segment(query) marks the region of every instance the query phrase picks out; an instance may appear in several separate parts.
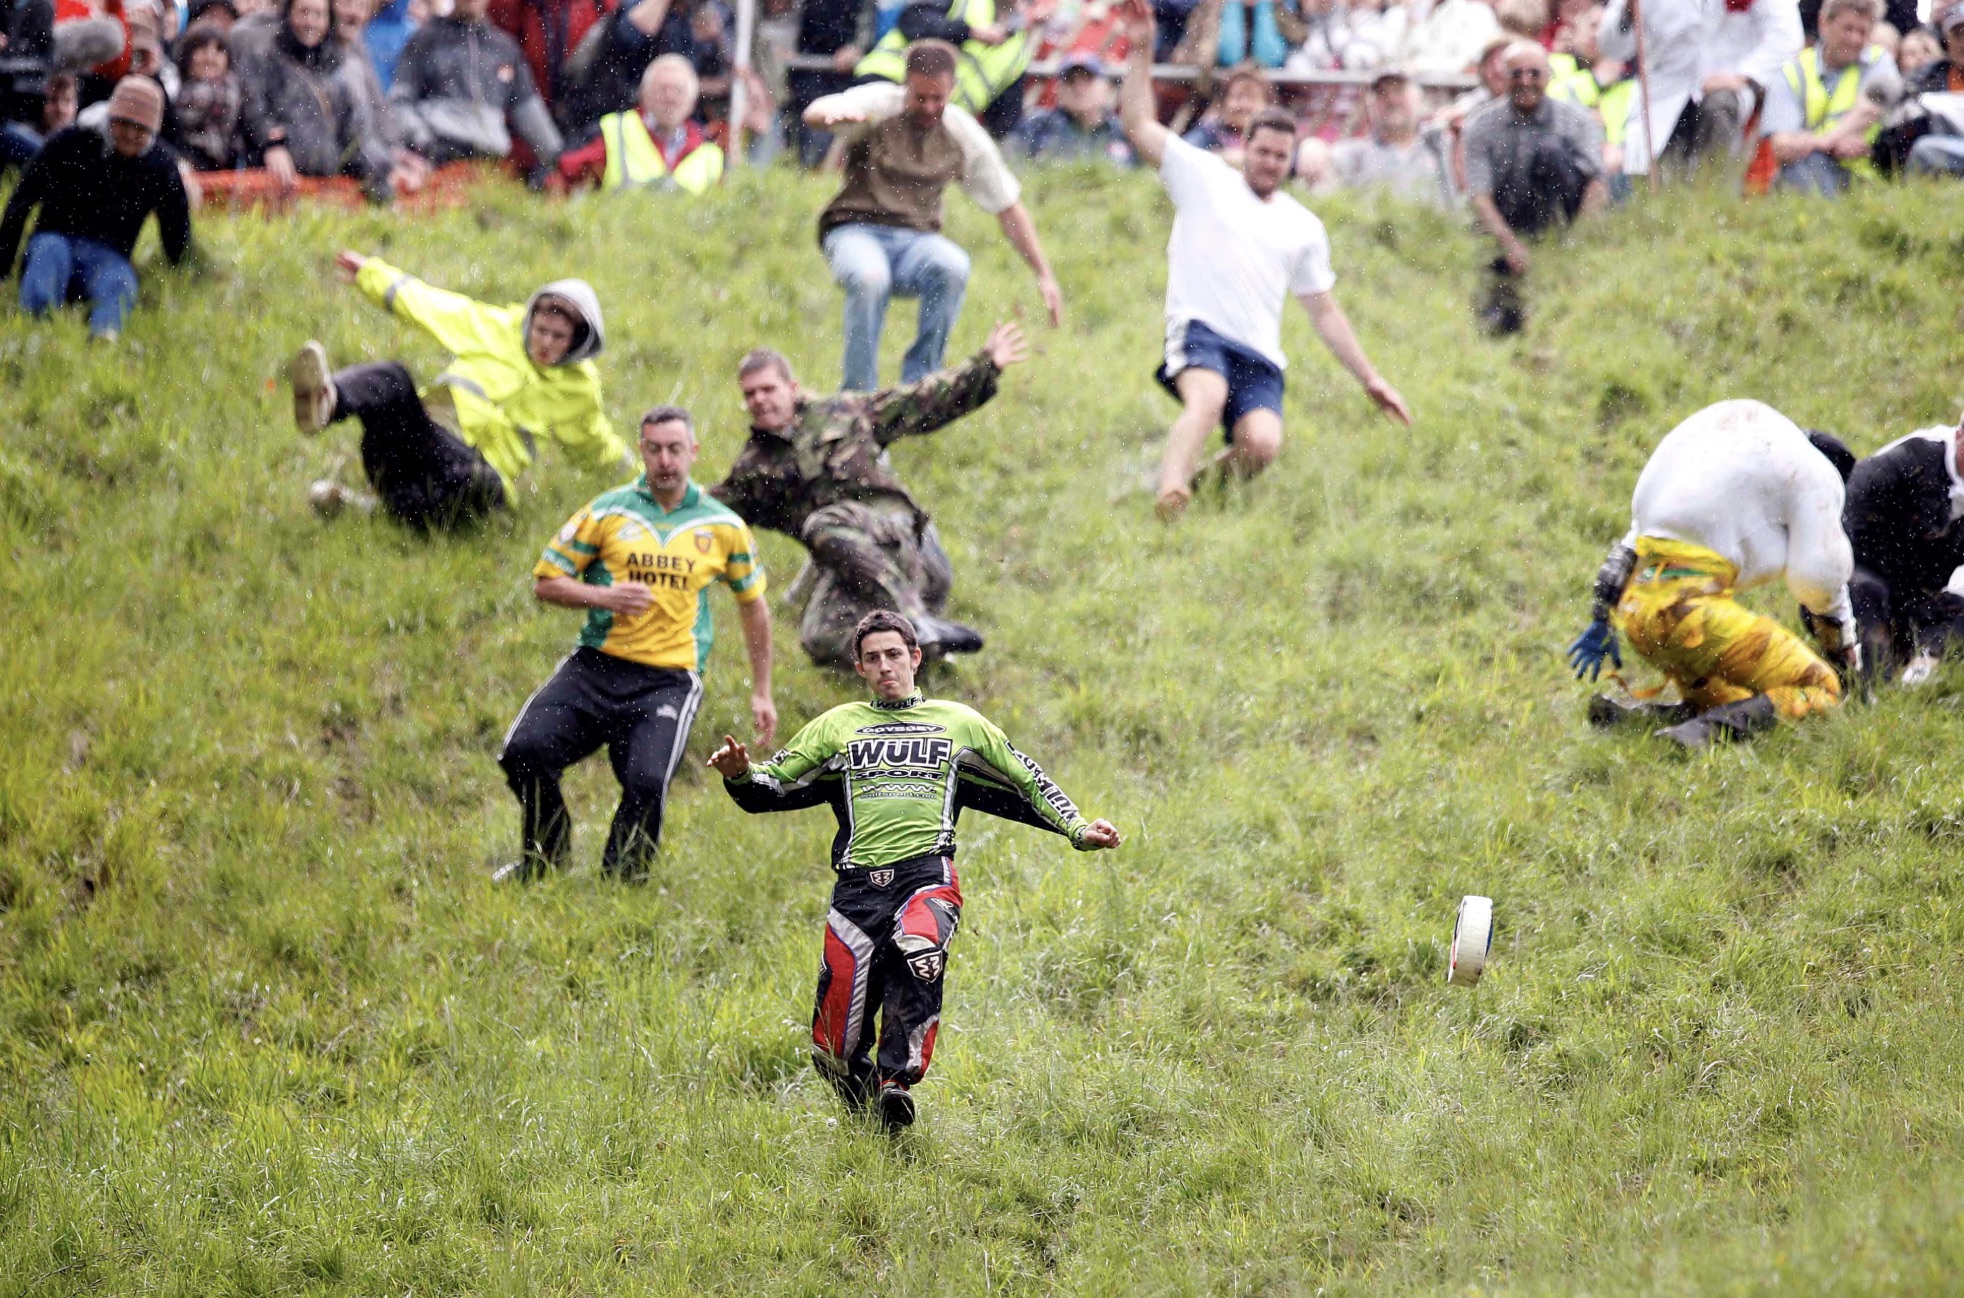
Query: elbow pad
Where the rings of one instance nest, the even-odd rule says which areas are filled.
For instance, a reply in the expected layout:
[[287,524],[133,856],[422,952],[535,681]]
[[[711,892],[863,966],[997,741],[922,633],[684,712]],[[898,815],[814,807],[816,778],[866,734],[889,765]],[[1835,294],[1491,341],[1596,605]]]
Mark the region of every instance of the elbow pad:
[[1619,601],[1633,571],[1637,556],[1635,550],[1620,540],[1608,552],[1595,578],[1593,590],[1595,604],[1594,614],[1597,618],[1606,619]]

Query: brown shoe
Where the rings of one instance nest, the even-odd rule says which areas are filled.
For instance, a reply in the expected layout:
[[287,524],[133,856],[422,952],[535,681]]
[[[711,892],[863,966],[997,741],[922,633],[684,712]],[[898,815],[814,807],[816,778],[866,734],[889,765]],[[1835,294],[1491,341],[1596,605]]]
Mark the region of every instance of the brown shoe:
[[337,395],[322,344],[309,340],[290,361],[289,372],[293,395],[295,424],[302,435],[318,434],[332,419],[337,401]]

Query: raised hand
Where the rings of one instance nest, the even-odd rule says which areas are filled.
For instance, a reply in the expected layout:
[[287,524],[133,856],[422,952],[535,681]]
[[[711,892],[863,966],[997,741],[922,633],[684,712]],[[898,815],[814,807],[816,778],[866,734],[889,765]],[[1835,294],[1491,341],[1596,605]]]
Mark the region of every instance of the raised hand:
[[750,768],[747,747],[732,736],[726,734],[723,745],[710,756],[707,764],[728,779],[737,779],[746,774]]
[[1012,321],[998,324],[985,340],[984,351],[999,370],[1003,370],[1026,359],[1028,354],[1027,341],[1019,325]]
[[350,250],[342,250],[336,254],[335,263],[338,272],[345,281],[352,283],[369,258]]

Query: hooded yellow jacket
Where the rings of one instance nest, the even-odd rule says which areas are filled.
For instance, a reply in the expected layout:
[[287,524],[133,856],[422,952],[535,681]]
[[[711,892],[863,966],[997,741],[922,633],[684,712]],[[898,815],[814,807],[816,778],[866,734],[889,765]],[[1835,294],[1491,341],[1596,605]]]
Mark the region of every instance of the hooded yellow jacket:
[[[580,280],[555,281],[536,292],[524,306],[496,307],[429,285],[377,258],[369,258],[356,278],[357,287],[381,306],[421,327],[455,355],[451,363],[422,393],[425,406],[438,421],[456,430],[499,474],[509,495],[515,479],[534,462],[539,438],[556,440],[580,462],[598,468],[621,468],[629,455],[603,412],[599,374],[592,358],[601,351],[605,336],[597,298],[590,286]],[[524,346],[527,328],[538,299],[548,293],[572,302],[584,318],[563,361],[543,369],[531,361]]]

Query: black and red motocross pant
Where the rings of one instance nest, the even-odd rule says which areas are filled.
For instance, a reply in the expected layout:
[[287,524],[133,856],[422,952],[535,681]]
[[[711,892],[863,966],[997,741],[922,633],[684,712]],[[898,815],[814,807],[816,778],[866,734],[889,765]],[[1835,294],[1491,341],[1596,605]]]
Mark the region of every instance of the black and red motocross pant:
[[[933,854],[874,869],[854,868],[839,872],[828,917],[813,1025],[814,1062],[850,1104],[863,1103],[884,1080],[916,1084],[928,1069],[939,1024],[949,943],[957,929],[962,899],[952,858]],[[876,1061],[874,1018],[879,1015]]]

